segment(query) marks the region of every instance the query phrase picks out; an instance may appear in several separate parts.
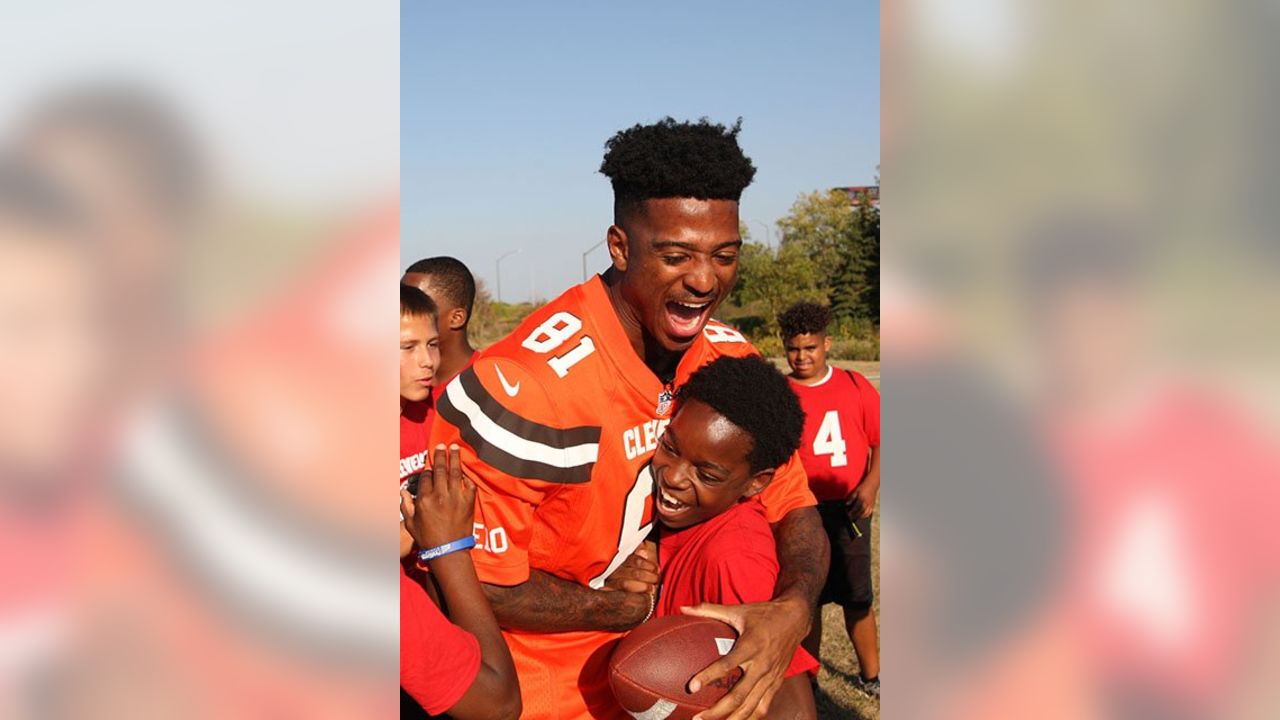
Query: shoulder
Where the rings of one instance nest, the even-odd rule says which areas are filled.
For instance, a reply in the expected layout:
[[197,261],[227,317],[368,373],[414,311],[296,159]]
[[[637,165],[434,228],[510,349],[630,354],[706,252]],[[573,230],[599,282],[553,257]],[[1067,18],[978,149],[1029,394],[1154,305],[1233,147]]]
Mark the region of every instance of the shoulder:
[[582,384],[589,381],[587,369],[602,361],[596,344],[585,294],[580,286],[571,288],[559,297],[533,312],[508,335],[476,356],[475,364],[499,365],[505,375],[509,364],[514,363],[516,371],[523,372],[540,384],[552,390],[569,381],[575,382],[575,391]]
[[775,541],[764,508],[758,500],[749,500],[735,505],[718,518],[715,527],[711,528],[704,546],[704,557],[710,567],[723,567],[727,568],[750,567],[765,559],[776,562]]
[[743,334],[735,328],[717,320],[713,319],[708,322],[703,331],[700,342],[704,342],[709,360],[724,355],[740,357],[760,354]]
[[714,590],[706,600],[719,603],[734,604],[767,600],[772,594],[779,570],[774,539],[763,509],[757,501],[750,501],[739,504],[726,513],[729,517],[712,533],[701,549],[699,573],[709,580]]
[[874,385],[863,375],[856,370],[850,369],[836,368],[835,372],[840,376],[861,395],[864,397],[878,397],[879,394]]

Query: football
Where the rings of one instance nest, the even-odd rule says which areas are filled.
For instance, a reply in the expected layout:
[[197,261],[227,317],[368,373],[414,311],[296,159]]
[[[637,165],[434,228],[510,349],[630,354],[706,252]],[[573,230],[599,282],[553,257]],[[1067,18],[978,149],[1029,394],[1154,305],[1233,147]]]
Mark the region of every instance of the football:
[[702,687],[696,694],[687,692],[687,684],[696,674],[729,652],[737,638],[737,632],[730,626],[717,620],[683,615],[672,615],[649,620],[635,629],[620,641],[610,657],[610,681],[615,696],[622,707],[634,717],[646,720],[685,720],[715,704],[728,691],[741,675],[740,669],[719,682]]

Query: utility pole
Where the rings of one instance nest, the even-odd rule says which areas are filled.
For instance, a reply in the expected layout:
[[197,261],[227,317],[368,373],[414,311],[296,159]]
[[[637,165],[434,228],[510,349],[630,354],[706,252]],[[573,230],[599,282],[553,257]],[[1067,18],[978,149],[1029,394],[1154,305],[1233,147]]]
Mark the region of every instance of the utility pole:
[[607,240],[601,240],[582,253],[582,269],[583,281],[586,282],[588,278],[587,263],[587,256],[593,251],[605,243]]
[[495,264],[497,299],[500,304],[502,302],[501,283],[500,267],[502,260],[512,255],[518,254],[522,251],[518,249],[517,250],[509,251],[498,258]]

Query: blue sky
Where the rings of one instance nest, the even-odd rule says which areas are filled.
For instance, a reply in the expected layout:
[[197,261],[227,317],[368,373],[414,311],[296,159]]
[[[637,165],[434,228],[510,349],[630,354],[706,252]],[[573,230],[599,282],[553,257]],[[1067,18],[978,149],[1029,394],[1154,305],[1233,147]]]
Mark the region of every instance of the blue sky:
[[[401,6],[401,268],[420,258],[444,253],[460,258],[495,292],[495,259],[512,249],[522,251],[502,262],[503,300],[526,300],[532,291],[548,300],[582,279],[581,253],[602,239],[611,221],[611,188],[598,170],[605,141],[619,129],[670,115],[680,120],[707,116],[725,124],[744,117],[741,144],[760,170],[743,197],[741,214],[755,240],[787,212],[798,194],[821,188],[873,183],[879,161],[879,3],[865,0],[801,2],[512,2],[454,3],[405,0]],[[602,247],[588,257],[592,273],[608,266]]]

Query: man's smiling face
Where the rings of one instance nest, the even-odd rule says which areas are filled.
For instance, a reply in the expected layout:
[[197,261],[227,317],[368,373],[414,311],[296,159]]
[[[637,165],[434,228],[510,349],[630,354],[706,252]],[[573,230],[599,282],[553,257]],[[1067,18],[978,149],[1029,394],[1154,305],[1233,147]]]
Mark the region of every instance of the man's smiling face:
[[626,312],[661,349],[667,352],[682,352],[692,344],[736,280],[741,240],[739,229],[738,202],[730,200],[701,200],[686,198],[664,198],[639,202],[625,210],[620,225],[627,241],[611,247],[615,267],[622,272],[621,293],[627,307]]

